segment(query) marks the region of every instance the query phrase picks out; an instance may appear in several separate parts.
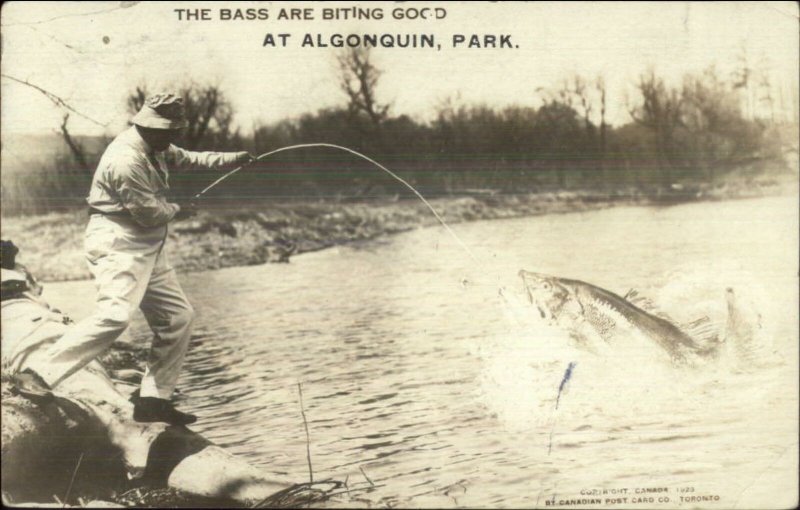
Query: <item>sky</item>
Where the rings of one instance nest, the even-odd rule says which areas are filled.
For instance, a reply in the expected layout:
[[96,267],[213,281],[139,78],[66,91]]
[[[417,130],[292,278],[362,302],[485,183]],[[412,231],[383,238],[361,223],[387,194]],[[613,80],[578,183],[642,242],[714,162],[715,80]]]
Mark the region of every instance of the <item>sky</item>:
[[[303,34],[434,34],[442,49],[379,48],[373,51],[373,61],[383,72],[377,90],[379,101],[391,103],[393,114],[405,114],[422,121],[433,119],[437,106],[448,100],[463,104],[539,106],[543,91],[555,90],[562,80],[576,73],[588,78],[604,76],[609,93],[608,119],[615,125],[629,121],[626,104],[634,96],[632,87],[640,73],[650,68],[676,85],[686,72],[697,72],[714,63],[726,77],[742,55],[765,72],[790,107],[798,89],[798,6],[791,2],[650,3],[373,2],[5,2],[2,8],[2,112],[2,133],[47,133],[58,129],[65,110],[34,89],[11,79],[23,80],[53,92],[81,114],[71,113],[70,126],[72,133],[113,135],[128,124],[125,98],[136,85],[147,84],[150,90],[168,89],[187,81],[219,85],[234,104],[237,125],[246,133],[259,123],[268,123],[344,104],[347,100],[339,88],[335,48],[299,47]],[[452,34],[509,34],[515,48],[451,48]],[[383,20],[320,20],[323,8],[380,7]],[[394,20],[391,12],[396,8],[444,8],[444,19]],[[268,20],[220,20],[220,9],[268,9]],[[314,19],[296,20],[277,19],[282,8],[308,8]],[[210,20],[179,20],[175,9],[209,9]],[[288,47],[263,47],[267,34],[291,33]]]

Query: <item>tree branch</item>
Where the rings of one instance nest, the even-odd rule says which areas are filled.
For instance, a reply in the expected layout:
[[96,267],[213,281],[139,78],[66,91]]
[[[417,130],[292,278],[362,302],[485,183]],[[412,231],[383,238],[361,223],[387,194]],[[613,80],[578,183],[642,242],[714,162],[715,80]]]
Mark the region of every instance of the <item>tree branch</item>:
[[81,166],[84,171],[89,171],[89,165],[86,158],[84,147],[79,143],[73,139],[68,130],[67,126],[70,114],[68,113],[64,115],[61,127],[62,136],[65,142],[68,146],[76,162]]
[[77,110],[60,97],[53,93],[37,85],[31,83],[26,80],[22,80],[18,78],[5,74],[0,74],[0,77],[2,77],[27,86],[41,93],[57,106],[62,107],[101,127],[107,127],[107,123],[102,123]]

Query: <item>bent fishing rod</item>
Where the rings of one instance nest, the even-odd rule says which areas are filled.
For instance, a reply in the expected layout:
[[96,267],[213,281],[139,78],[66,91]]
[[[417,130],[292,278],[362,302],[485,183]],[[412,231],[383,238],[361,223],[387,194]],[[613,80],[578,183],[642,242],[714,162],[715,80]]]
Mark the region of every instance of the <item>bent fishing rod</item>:
[[245,164],[233,169],[220,177],[194,196],[194,200],[199,200],[207,192],[241,170],[269,157],[279,153],[294,150],[310,148],[329,148],[344,151],[365,160],[383,171],[412,191],[427,207],[433,214],[438,221],[457,242],[462,249],[467,252],[474,262],[481,264],[473,253],[463,242],[419,191],[416,190],[412,185],[380,163],[369,157],[355,150],[346,147],[328,143],[308,143],[282,147],[262,154]]

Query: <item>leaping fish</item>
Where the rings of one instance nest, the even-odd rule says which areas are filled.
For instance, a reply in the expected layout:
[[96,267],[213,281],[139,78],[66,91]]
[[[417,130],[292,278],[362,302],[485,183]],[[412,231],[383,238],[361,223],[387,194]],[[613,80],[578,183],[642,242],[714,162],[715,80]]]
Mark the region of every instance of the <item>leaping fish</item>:
[[675,363],[687,363],[692,357],[713,355],[720,346],[717,335],[700,343],[686,331],[690,328],[701,328],[709,322],[707,318],[699,319],[683,329],[666,318],[658,316],[644,310],[632,302],[634,294],[629,293],[625,298],[607,290],[582,281],[557,277],[521,270],[519,274],[523,281],[524,289],[531,304],[535,306],[543,320],[569,332],[580,344],[586,342],[585,335],[587,329],[609,344],[614,336],[625,330],[638,332],[664,349]]

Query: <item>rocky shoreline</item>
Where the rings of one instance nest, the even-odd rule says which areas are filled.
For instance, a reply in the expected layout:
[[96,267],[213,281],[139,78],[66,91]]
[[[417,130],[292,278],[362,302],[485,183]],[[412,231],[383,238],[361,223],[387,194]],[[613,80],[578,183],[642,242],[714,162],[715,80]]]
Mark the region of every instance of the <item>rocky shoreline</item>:
[[[168,248],[172,263],[179,272],[187,272],[288,261],[292,255],[434,225],[438,222],[431,211],[418,199],[384,199],[354,203],[307,201],[285,203],[207,204],[196,217],[174,223],[170,228]],[[751,198],[797,192],[796,181],[790,180],[781,182],[740,182],[733,184],[644,192],[640,190],[557,192],[522,194],[497,194],[476,191],[472,194],[434,199],[429,202],[448,224],[479,220],[498,219],[592,210],[623,205],[668,205],[699,201]],[[21,251],[20,259],[41,281],[62,281],[88,279],[90,275],[84,261],[82,246],[83,232],[88,219],[84,209],[71,212],[3,219],[3,239],[12,239]]]

